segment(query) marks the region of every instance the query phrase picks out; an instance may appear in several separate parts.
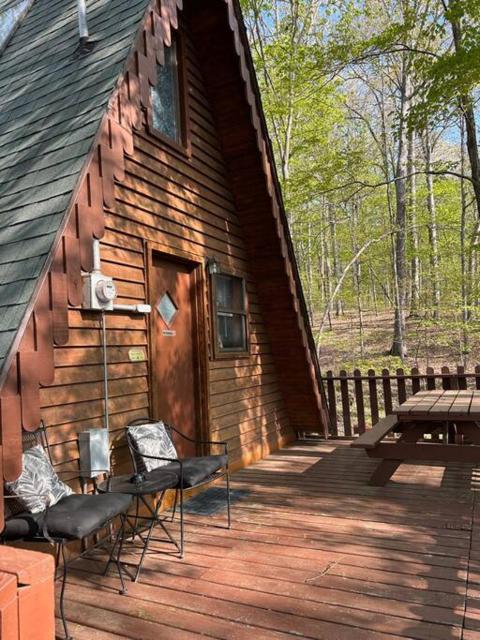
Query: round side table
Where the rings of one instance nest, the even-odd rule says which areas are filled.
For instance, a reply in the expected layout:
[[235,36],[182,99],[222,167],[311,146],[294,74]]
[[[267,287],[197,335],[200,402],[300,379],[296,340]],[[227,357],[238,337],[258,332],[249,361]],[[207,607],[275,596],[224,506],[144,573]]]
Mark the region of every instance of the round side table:
[[[140,481],[134,482],[134,476],[127,474],[115,476],[99,484],[96,489],[101,493],[106,493],[110,492],[128,494],[135,499],[135,513],[126,515],[127,521],[132,529],[127,532],[125,526],[119,541],[120,549],[124,547],[125,540],[131,536],[132,542],[138,537],[141,542],[141,555],[140,560],[133,573],[129,571],[127,567],[132,565],[128,563],[122,562],[125,571],[133,581],[137,583],[151,541],[160,541],[165,542],[164,538],[154,538],[152,534],[155,526],[159,525],[167,537],[167,542],[172,543],[180,554],[181,552],[179,544],[172,536],[165,525],[166,518],[159,516],[159,511],[165,491],[175,488],[178,484],[178,475],[171,471],[159,472],[157,468],[154,473],[146,473]],[[146,498],[154,495],[158,496],[154,509]],[[140,509],[142,505],[147,509],[147,515],[140,515]],[[110,563],[110,559],[104,572],[106,573]]]

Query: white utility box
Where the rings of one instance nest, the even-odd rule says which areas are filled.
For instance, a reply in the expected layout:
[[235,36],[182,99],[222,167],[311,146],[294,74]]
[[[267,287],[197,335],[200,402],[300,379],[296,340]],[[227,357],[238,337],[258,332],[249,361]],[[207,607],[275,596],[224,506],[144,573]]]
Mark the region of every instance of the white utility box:
[[99,272],[93,272],[83,276],[83,294],[84,292],[83,308],[94,310],[103,310],[110,311],[114,309],[114,301],[117,295],[116,287],[112,278]]
[[92,428],[78,434],[80,460],[81,476],[85,478],[92,478],[110,470],[109,441],[109,437],[108,430],[104,428]]

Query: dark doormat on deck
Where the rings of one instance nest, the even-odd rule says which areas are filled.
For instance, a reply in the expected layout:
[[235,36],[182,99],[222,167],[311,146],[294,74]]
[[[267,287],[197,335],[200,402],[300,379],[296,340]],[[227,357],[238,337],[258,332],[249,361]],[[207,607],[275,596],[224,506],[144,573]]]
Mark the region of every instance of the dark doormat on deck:
[[[220,513],[226,509],[226,505],[227,493],[225,488],[219,487],[212,487],[197,495],[185,502],[184,509],[185,513],[210,516]],[[250,494],[249,490],[232,489],[230,492],[231,500],[231,505],[245,498]]]

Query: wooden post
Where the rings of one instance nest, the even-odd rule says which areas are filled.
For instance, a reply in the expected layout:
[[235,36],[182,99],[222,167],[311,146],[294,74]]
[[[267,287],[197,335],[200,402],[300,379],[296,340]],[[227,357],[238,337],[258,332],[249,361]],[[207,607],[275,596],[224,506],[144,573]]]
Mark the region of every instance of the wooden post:
[[379,420],[378,399],[377,386],[377,382],[375,376],[375,372],[372,368],[368,371],[369,381],[368,379],[370,409],[371,413],[372,425],[373,427]]
[[427,367],[426,370],[426,380],[427,390],[433,390],[436,388],[436,384],[434,370],[432,367]]
[[337,412],[336,405],[335,380],[334,382],[333,378],[333,373],[330,369],[327,374],[327,394],[328,408],[330,419],[331,426],[333,430],[332,436],[338,436]]
[[465,375],[465,370],[464,366],[459,365],[458,367],[457,365],[457,376],[458,386],[457,388],[461,390],[466,390],[467,388],[467,379]]
[[411,369],[412,379],[412,393],[413,395],[417,393],[421,390],[421,386],[419,374],[420,374],[419,370],[416,366]]
[[358,428],[358,432],[361,434],[365,432],[366,425],[365,422],[365,410],[364,405],[363,390],[362,379],[360,370],[356,369],[354,372],[354,386],[356,402],[357,412]]
[[397,380],[397,387],[399,405],[406,401],[407,397],[406,391],[406,387],[405,374],[403,368],[399,368],[396,370]]
[[342,402],[342,406],[344,429],[344,436],[352,436],[352,431],[350,409],[350,405],[348,389],[348,385],[347,374],[345,370],[341,370],[340,373],[340,387]]
[[475,368],[475,387],[480,390],[480,365],[477,365]]
[[390,415],[393,411],[392,402],[392,397],[391,384],[390,373],[388,369],[382,369],[382,376],[383,380],[382,381],[384,393],[385,413],[386,415]]
[[442,378],[442,385],[444,390],[448,390],[452,389],[451,380],[449,376],[450,371],[448,367],[444,366],[441,368]]

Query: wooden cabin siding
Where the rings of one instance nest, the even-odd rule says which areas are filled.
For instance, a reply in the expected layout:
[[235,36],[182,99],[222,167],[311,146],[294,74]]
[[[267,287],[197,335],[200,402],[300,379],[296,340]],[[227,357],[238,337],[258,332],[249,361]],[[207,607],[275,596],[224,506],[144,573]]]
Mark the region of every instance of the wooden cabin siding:
[[232,26],[236,21],[236,8],[232,11],[216,0],[205,0],[200,3],[191,3],[186,7],[193,40],[198,46],[198,52],[212,106],[218,134],[221,140],[238,214],[243,224],[245,242],[250,256],[252,272],[257,278],[257,292],[262,302],[265,323],[270,339],[270,344],[291,425],[295,430],[318,432],[325,429],[327,422],[320,395],[319,372],[313,339],[308,324],[308,315],[302,295],[299,275],[296,269],[291,242],[269,143],[254,75],[248,71],[254,67],[249,57],[246,35],[241,25],[237,33],[236,52],[232,52],[230,34],[223,27],[227,19]]
[[[208,289],[203,290],[208,324],[208,392],[209,436],[229,442],[233,464],[241,465],[261,457],[285,443],[293,437],[280,388],[270,342],[257,292],[257,284],[250,268],[242,223],[238,216],[230,185],[230,179],[193,44],[187,35],[184,62],[187,76],[191,156],[187,158],[144,130],[134,134],[134,154],[125,160],[125,179],[115,188],[115,206],[106,211],[106,231],[101,244],[102,270],[115,278],[121,303],[157,302],[148,298],[146,244],[170,255],[189,256],[204,263],[212,254],[224,268],[245,274],[249,307],[250,357],[213,359]],[[68,315],[69,345],[55,348],[55,384],[41,389],[42,416],[48,426],[55,462],[73,464],[78,455],[76,440],[77,433],[90,426],[101,426],[103,419],[103,381],[100,315],[72,308]],[[159,392],[151,388],[148,362],[130,362],[129,349],[140,346],[149,355],[149,317],[116,312],[107,314],[111,438],[119,444],[117,460],[122,465],[126,457],[122,442],[123,429],[130,420],[150,414],[151,393]]]

